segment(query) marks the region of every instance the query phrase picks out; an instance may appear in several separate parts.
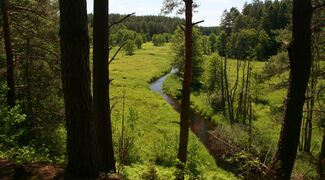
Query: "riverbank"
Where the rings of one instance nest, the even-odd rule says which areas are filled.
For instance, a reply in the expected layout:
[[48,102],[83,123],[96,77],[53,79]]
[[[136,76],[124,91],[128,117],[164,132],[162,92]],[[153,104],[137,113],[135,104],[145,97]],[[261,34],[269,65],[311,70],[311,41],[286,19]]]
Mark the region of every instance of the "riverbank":
[[[235,162],[243,168],[239,171],[245,171],[252,168],[260,163],[267,164],[271,161],[276,149],[279,134],[281,126],[280,122],[284,106],[283,104],[286,93],[285,87],[280,85],[284,83],[288,72],[276,75],[270,79],[262,82],[256,83],[252,86],[253,96],[256,101],[252,104],[254,117],[252,131],[252,136],[250,136],[247,127],[240,124],[230,125],[229,121],[224,117],[220,111],[218,112],[210,106],[207,100],[207,94],[201,91],[195,92],[191,94],[191,108],[205,118],[211,121],[217,126],[217,130],[212,133],[214,138],[211,142],[215,148],[214,154],[225,161]],[[315,158],[318,155],[321,137],[315,124],[312,154],[299,152],[297,158],[294,169],[293,177],[316,177]],[[181,78],[175,75],[171,75],[165,82],[163,86],[164,91],[173,98],[179,100],[181,96]],[[235,61],[229,59],[229,75],[230,83],[235,82],[235,72],[233,67],[236,67]],[[254,62],[253,67],[253,71],[257,76],[263,69],[264,63],[260,62]],[[225,152],[230,152],[238,147],[238,152],[232,153],[228,157]],[[270,87],[279,87],[276,89],[270,89]],[[246,161],[247,163],[240,164]]]

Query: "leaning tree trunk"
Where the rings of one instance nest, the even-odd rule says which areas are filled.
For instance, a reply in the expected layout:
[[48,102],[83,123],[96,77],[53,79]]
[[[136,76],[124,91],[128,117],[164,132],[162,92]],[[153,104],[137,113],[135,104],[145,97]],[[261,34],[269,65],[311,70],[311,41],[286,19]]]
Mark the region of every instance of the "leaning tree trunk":
[[8,4],[9,4],[8,0],[1,0],[1,10],[3,22],[3,32],[5,47],[7,62],[7,85],[9,89],[7,95],[7,103],[10,107],[14,107],[15,105],[15,91],[14,72],[14,67],[13,52],[11,42],[11,37],[10,26],[8,8]]
[[311,64],[311,23],[312,11],[311,0],[294,0],[293,3],[293,40],[289,50],[290,70],[290,79],[284,118],[276,155],[274,161],[275,174],[278,179],[290,179],[296,156],[299,141],[303,107],[305,100],[305,94],[310,74]]
[[91,107],[92,101],[90,87],[89,53],[89,43],[87,17],[86,0],[75,0],[71,1],[65,0],[59,0],[60,12],[60,25],[61,47],[61,63],[63,90],[64,95],[67,133],[67,172],[73,176],[92,177],[96,175],[95,155],[94,130],[92,119],[92,111]]
[[97,164],[100,170],[106,172],[115,171],[115,161],[114,157],[112,137],[111,122],[110,110],[109,89],[109,74],[108,51],[108,8],[108,0],[95,0],[94,3],[94,16],[93,39],[93,85],[94,107],[95,118],[97,134],[96,136],[97,160]]
[[192,49],[193,51],[192,43],[193,39],[192,38],[192,8],[193,0],[185,0],[185,14],[186,18],[185,37],[185,66],[183,82],[182,97],[181,105],[180,126],[180,137],[178,153],[178,158],[182,164],[179,164],[178,167],[181,172],[179,179],[184,179],[184,170],[187,159],[187,151],[189,131],[190,113],[190,90],[192,78]]

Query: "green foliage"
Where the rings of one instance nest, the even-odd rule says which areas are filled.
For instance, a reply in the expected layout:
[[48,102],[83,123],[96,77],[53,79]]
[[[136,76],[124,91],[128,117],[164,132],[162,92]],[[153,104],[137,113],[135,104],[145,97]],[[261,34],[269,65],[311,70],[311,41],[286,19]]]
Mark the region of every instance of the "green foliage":
[[[17,162],[63,162],[63,157],[56,156],[51,158],[51,151],[48,146],[44,144],[40,146],[30,145],[26,146],[21,144],[24,144],[24,139],[26,139],[27,129],[25,129],[24,125],[26,122],[26,115],[22,114],[20,105],[13,108],[6,107],[6,99],[5,97],[7,90],[6,86],[2,84],[0,88],[0,125],[1,123],[0,130],[0,158],[7,158],[15,160]],[[59,145],[63,144],[61,141]]]
[[[120,24],[130,30],[143,34],[148,34],[147,40],[151,40],[148,38],[151,37],[155,34],[169,33],[170,34],[174,32],[176,28],[183,20],[177,17],[155,16],[149,15],[151,16],[132,16],[128,18]],[[110,22],[116,22],[123,18],[124,16],[125,15],[117,14],[110,14],[109,19]],[[92,21],[89,21],[90,24],[92,24]],[[92,17],[88,19],[92,20]]]
[[24,122],[26,118],[26,116],[21,113],[21,107],[17,106],[13,108],[9,108],[6,104],[6,99],[7,87],[3,84],[1,84],[0,91],[0,125],[1,123],[0,130],[0,145],[1,149],[5,150],[17,146],[20,142],[26,130],[22,128],[21,127]]
[[[21,1],[13,0],[10,5],[20,7],[28,7],[29,11],[21,11],[18,13],[13,13],[10,17],[11,24],[20,24],[19,28],[11,28],[11,37],[15,53],[20,54],[15,59],[15,83],[19,88],[16,89],[17,97],[17,101],[20,107],[12,109],[8,111],[15,111],[14,114],[24,114],[24,122],[16,121],[18,117],[10,117],[9,121],[16,125],[19,129],[11,130],[12,135],[14,132],[19,138],[11,147],[13,152],[23,147],[34,148],[36,154],[42,155],[49,154],[47,158],[54,161],[61,158],[65,153],[64,107],[61,80],[60,76],[61,72],[60,67],[60,43],[58,34],[59,28],[58,1],[41,1],[29,0]],[[0,56],[4,56],[3,46],[1,45]],[[34,159],[40,159],[37,155]],[[4,117],[0,120],[6,120]]]
[[152,41],[155,47],[156,46],[163,46],[167,41],[168,43],[168,37],[166,35],[162,34],[154,34],[152,37]]
[[209,40],[209,36],[202,36],[201,39],[202,37],[202,42],[201,46],[202,48],[203,54],[208,55],[209,55],[211,54],[211,50]]
[[[139,130],[137,124],[139,120],[138,114],[136,109],[132,108],[129,108],[125,123],[123,129],[121,126],[121,131],[123,130],[123,132],[121,132],[120,131],[118,146],[119,148],[119,152],[118,150],[120,164],[125,165],[129,165],[136,162],[140,161],[139,152],[138,154],[139,148],[139,143],[138,145],[137,140],[139,137],[139,133],[138,135]],[[122,133],[123,133],[123,137],[122,138]]]
[[230,39],[228,43],[228,50],[227,55],[234,58],[241,59],[248,59],[255,58],[258,60],[263,60],[267,58],[268,56],[268,48],[270,47],[269,42],[269,38],[267,34],[264,30],[258,31],[254,29],[243,29],[236,33],[232,33]]
[[205,87],[206,91],[211,92],[215,91],[219,91],[221,88],[221,75],[220,77],[221,71],[221,59],[218,55],[214,54],[213,55],[206,57],[205,56],[204,62],[205,66],[204,67],[204,73],[203,78],[204,76]]
[[147,170],[142,174],[142,178],[146,180],[159,180],[159,176],[157,170],[154,165],[155,164],[149,164]]
[[[266,1],[254,0],[253,2],[245,4],[241,13],[234,7],[229,10],[230,11],[224,10],[220,25],[221,30],[225,32],[229,40],[228,43],[228,53],[229,57],[240,59],[247,58],[255,58],[259,60],[266,60],[271,56],[277,54],[280,47],[280,44],[277,38],[277,30],[290,29],[290,16],[292,3],[289,1]],[[245,44],[249,46],[245,50],[240,47],[245,38]],[[226,48],[218,48],[220,56],[224,56],[224,52],[219,51]],[[255,31],[256,36],[254,38],[253,34],[249,35],[249,31]],[[254,46],[251,45],[252,41],[255,41]],[[280,39],[286,42],[286,39]],[[238,52],[239,49],[243,52]],[[245,32],[242,30],[248,30]],[[245,48],[247,46],[241,46]]]
[[281,52],[276,55],[271,57],[267,63],[265,65],[263,69],[264,73],[263,76],[266,78],[270,78],[275,75],[280,74],[287,70],[288,70],[289,64],[289,60],[287,52]]
[[252,29],[246,29],[242,30],[237,33],[233,33],[230,39],[230,48],[229,46],[231,56],[238,59],[249,59],[253,57],[254,57],[254,50],[256,46],[257,42],[257,34],[256,30]]
[[189,180],[204,179],[203,174],[204,176],[203,169],[203,164],[198,156],[199,154],[199,149],[198,140],[195,140],[190,142],[188,152],[188,160],[186,164],[186,173]]
[[268,48],[270,48],[269,39],[269,37],[267,33],[263,30],[262,30],[258,32],[257,39],[257,45],[255,47],[255,56],[257,60],[265,60],[268,56]]
[[137,33],[133,31],[129,30],[122,26],[117,27],[119,26],[115,27],[111,30],[109,41],[110,41],[110,46],[119,46],[128,41],[129,40],[135,40],[137,36]]
[[[202,63],[203,63],[201,43],[201,36],[198,30],[198,29],[193,28],[193,42],[192,63],[192,82],[191,86],[193,90],[197,90],[200,88],[201,84],[201,77],[203,72]],[[184,43],[185,39],[183,30],[179,28],[175,31],[173,41],[172,40],[173,45],[173,51],[174,55],[173,60],[173,66],[177,68],[178,68],[180,74],[181,76],[184,72],[184,50],[185,52]]]
[[226,57],[227,53],[227,35],[225,31],[222,31],[219,35],[217,41],[217,50],[220,56],[225,57]]
[[136,45],[134,41],[132,40],[127,40],[125,45],[124,47],[124,51],[127,53],[125,54],[130,56],[133,55],[136,48]]
[[209,43],[211,50],[212,53],[215,53],[217,50],[217,36],[213,33],[212,32],[209,36]]
[[176,155],[177,149],[178,137],[174,137],[170,135],[169,135],[164,131],[161,132],[162,136],[157,137],[154,143],[154,149],[155,155],[154,159],[156,164],[168,167],[175,166],[177,157]]
[[143,40],[143,39],[142,35],[137,35],[135,41],[137,48],[140,49],[142,48]]

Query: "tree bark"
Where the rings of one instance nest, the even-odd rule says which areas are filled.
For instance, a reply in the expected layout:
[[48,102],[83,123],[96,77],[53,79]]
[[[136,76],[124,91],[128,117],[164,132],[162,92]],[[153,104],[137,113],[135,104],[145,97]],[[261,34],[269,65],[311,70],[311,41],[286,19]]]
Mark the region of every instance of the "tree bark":
[[311,0],[293,0],[293,17],[292,15],[293,22],[293,40],[289,50],[290,69],[290,78],[283,124],[278,145],[277,153],[276,153],[273,166],[275,170],[275,175],[277,179],[290,179],[296,156],[299,141],[303,107],[305,100],[305,94],[310,74],[311,64],[311,23],[312,11]]
[[91,106],[92,100],[90,88],[89,52],[89,43],[87,17],[86,0],[75,0],[71,1],[63,0],[59,0],[60,14],[60,25],[61,47],[61,63],[63,90],[64,95],[67,133],[67,171],[69,175],[80,177],[92,177],[96,176],[95,151],[95,145],[94,141],[95,137],[92,116],[92,110]]
[[8,0],[2,0],[1,3],[1,10],[3,21],[3,32],[5,47],[7,62],[7,85],[9,89],[7,93],[7,103],[10,107],[14,107],[15,105],[15,101],[16,97],[15,92],[14,70],[14,66],[13,53],[11,42],[11,37],[10,26],[8,8],[9,4]]
[[101,171],[109,172],[111,171],[115,172],[115,161],[114,157],[112,137],[111,122],[110,110],[109,87],[109,65],[108,61],[109,54],[108,45],[109,41],[108,37],[109,33],[108,24],[108,7],[109,5],[108,0],[95,0],[94,3],[94,15],[93,38],[93,85],[94,107],[95,118],[97,134],[96,136],[97,158],[97,165]]
[[184,179],[184,170],[187,159],[187,154],[188,138],[189,132],[190,110],[190,90],[192,78],[192,53],[193,49],[192,42],[193,41],[192,36],[193,32],[192,31],[192,10],[193,0],[185,0],[185,14],[186,18],[185,35],[185,66],[183,82],[182,94],[180,122],[180,139],[178,153],[178,158],[182,164],[178,164],[178,168],[181,172],[181,176],[177,179]]

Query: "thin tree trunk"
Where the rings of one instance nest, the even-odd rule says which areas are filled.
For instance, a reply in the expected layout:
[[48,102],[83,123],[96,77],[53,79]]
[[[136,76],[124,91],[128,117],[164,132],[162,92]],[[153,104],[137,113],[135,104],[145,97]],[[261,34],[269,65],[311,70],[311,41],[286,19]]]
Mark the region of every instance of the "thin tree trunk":
[[238,123],[240,119],[242,120],[245,125],[245,123],[243,117],[244,111],[243,104],[245,100],[244,99],[244,91],[246,84],[245,77],[246,77],[245,73],[246,67],[247,62],[245,60],[244,62],[242,76],[242,83],[240,92],[239,97],[239,99],[237,109],[236,120]]
[[225,99],[226,99],[225,95],[225,91],[224,87],[225,89],[224,85],[225,87],[224,79],[224,75],[223,66],[224,66],[222,62],[223,61],[220,61],[220,65],[221,71],[220,70],[221,74],[220,72],[221,78],[221,85],[222,101],[222,112],[225,117],[226,117],[226,104]]
[[305,137],[303,151],[309,153],[311,148],[312,134],[313,127],[312,129],[313,122],[312,124],[313,118],[314,110],[316,91],[317,84],[318,80],[318,76],[317,74],[318,72],[317,63],[314,62],[314,60],[312,60],[312,64],[311,79],[311,87],[309,88],[309,92],[310,92],[308,96],[309,99],[307,103],[308,103],[307,114],[305,128]]
[[289,57],[291,70],[290,75],[289,87],[287,97],[286,107],[284,117],[283,124],[280,135],[277,152],[274,161],[275,177],[279,179],[290,179],[296,156],[299,141],[303,107],[305,100],[305,94],[310,74],[311,64],[311,23],[312,11],[311,0],[307,0],[303,1],[299,0],[293,0],[293,40],[289,50]]
[[63,91],[64,95],[67,133],[67,172],[73,176],[82,177],[92,177],[96,176],[95,149],[95,138],[91,104],[92,104],[92,100],[90,88],[89,52],[89,42],[86,4],[86,0],[75,0],[71,1],[63,0],[59,0],[60,14],[60,25],[61,47],[61,64]]
[[230,109],[231,104],[230,99],[229,85],[228,81],[227,68],[227,60],[225,56],[224,61],[224,68],[223,72],[224,71],[225,87],[226,91],[225,93],[225,97],[227,101],[228,109],[228,116],[230,119],[231,109],[230,111],[231,107]]
[[247,107],[248,102],[251,107],[251,101],[247,98],[250,98],[247,96],[250,96],[250,87],[251,71],[251,64],[250,60],[248,60],[247,71],[245,87],[244,94],[243,111],[243,123],[246,124],[247,113],[248,115],[249,113],[249,109],[250,107]]
[[188,138],[189,132],[190,110],[190,90],[192,78],[192,48],[193,50],[192,41],[193,41],[192,36],[192,10],[193,0],[185,0],[185,14],[186,18],[185,37],[185,66],[183,82],[182,97],[181,105],[180,126],[180,139],[178,153],[178,158],[182,164],[178,164],[178,168],[181,172],[179,179],[184,179],[184,170],[187,159],[187,154]]
[[234,124],[236,119],[234,111],[234,101],[235,99],[238,86],[239,78],[240,62],[241,61],[237,60],[236,71],[236,78],[234,86],[232,88],[230,96],[230,118],[231,124]]
[[16,97],[15,92],[14,70],[14,66],[13,53],[11,42],[11,37],[10,26],[8,8],[9,4],[8,0],[2,0],[1,3],[1,9],[3,21],[3,32],[5,47],[7,62],[7,85],[9,89],[7,95],[7,103],[10,107],[14,107],[15,105],[15,101]]
[[125,157],[125,151],[126,153],[125,146],[125,141],[124,137],[125,129],[125,91],[123,91],[122,108],[122,124],[121,135],[120,148],[121,146],[120,151],[120,159],[121,165],[123,168],[125,161],[124,163]]
[[95,0],[94,3],[94,16],[93,39],[93,86],[94,106],[94,110],[97,134],[96,139],[97,157],[96,159],[99,170],[107,172],[113,171],[114,172],[116,171],[115,166],[115,162],[113,148],[112,136],[111,121],[110,110],[109,87],[109,73],[108,52],[109,54],[108,45],[109,41],[108,37],[109,33],[108,28],[108,0]]
[[318,166],[318,173],[320,178],[318,179],[325,179],[325,128],[323,128],[323,136],[321,150],[319,157]]
[[30,54],[30,40],[28,37],[26,44],[26,58],[25,67],[26,75],[25,73],[27,84],[27,117],[31,124],[32,122],[33,124],[33,115],[32,98],[32,80],[31,76],[32,74],[31,72],[32,68]]

